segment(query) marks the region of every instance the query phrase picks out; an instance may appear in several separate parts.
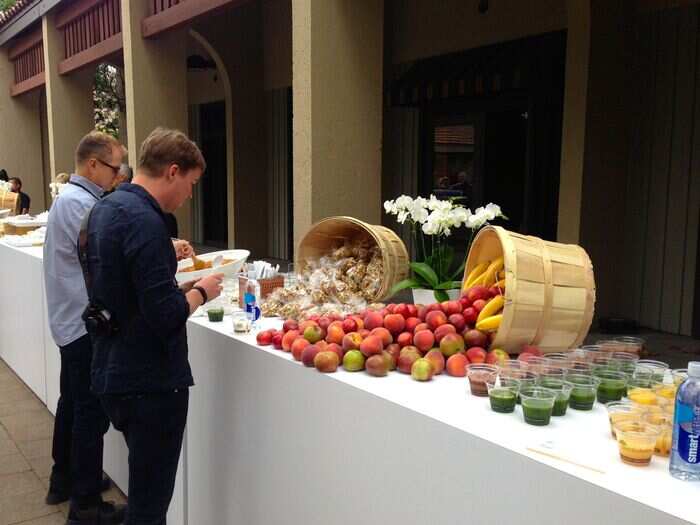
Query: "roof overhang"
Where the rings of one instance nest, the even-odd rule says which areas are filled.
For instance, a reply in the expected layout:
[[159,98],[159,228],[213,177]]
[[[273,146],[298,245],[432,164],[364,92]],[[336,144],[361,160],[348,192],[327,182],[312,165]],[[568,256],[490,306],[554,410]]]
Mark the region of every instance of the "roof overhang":
[[40,20],[42,16],[61,2],[63,0],[34,0],[18,14],[0,28],[0,46],[4,45],[9,41],[36,21]]

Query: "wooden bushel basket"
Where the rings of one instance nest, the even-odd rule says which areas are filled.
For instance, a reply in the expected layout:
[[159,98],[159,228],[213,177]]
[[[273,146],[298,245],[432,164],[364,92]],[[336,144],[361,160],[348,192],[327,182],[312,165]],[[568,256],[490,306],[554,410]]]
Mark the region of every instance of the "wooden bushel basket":
[[524,344],[536,345],[545,353],[562,351],[580,346],[587,334],[593,318],[595,299],[595,284],[592,264],[585,250],[579,246],[551,242],[535,237],[518,234],[497,226],[487,226],[480,231],[474,240],[467,258],[465,276],[480,262],[491,260],[503,255],[506,278],[503,318],[491,347],[504,349],[509,353],[519,353]]
[[409,277],[409,257],[405,244],[396,233],[388,228],[377,225],[372,225],[351,217],[336,216],[324,219],[313,225],[301,241],[297,251],[296,262],[297,271],[301,270],[307,259],[316,259],[328,255],[335,249],[342,246],[346,242],[351,242],[361,238],[370,238],[379,248],[383,257],[384,271],[383,280],[378,292],[372,300],[380,301],[387,297],[392,287],[398,282]]

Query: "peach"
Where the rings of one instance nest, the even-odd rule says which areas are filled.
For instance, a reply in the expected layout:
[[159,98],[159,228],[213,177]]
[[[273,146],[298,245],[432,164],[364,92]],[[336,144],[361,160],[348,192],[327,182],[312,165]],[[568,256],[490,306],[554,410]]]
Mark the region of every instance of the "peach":
[[447,333],[442,339],[440,343],[440,350],[443,355],[447,358],[457,353],[464,351],[465,347],[465,343],[463,338],[459,334],[453,333]]
[[381,354],[384,346],[381,338],[375,335],[370,335],[362,341],[360,347],[360,351],[367,357],[377,354]]
[[388,364],[386,359],[383,354],[378,354],[370,356],[365,363],[365,368],[368,374],[373,376],[378,377],[386,376],[388,372]]
[[445,359],[443,355],[439,349],[432,349],[424,356],[431,364],[433,366],[434,374],[438,375],[442,373],[445,367]]
[[459,301],[457,300],[451,300],[447,302],[447,312],[445,312],[448,316],[454,314],[461,313],[463,309]]
[[433,378],[434,371],[431,362],[424,358],[416,360],[412,365],[411,370],[411,376],[414,380],[421,381],[428,381]]
[[343,350],[342,350],[341,346],[336,343],[331,343],[327,345],[327,347],[322,351],[331,351],[337,354],[339,358],[339,362],[343,362],[342,361],[344,354]]
[[317,347],[323,351],[327,349],[328,343],[323,339],[315,343]]
[[463,310],[471,306],[472,303],[471,302],[467,297],[463,295],[459,300],[461,306]]
[[405,318],[410,317],[408,305],[404,304],[405,303],[402,303],[395,305],[394,311],[392,313],[399,315],[401,315],[405,320]]
[[430,311],[426,316],[426,322],[432,330],[436,329],[440,326],[447,323],[447,317],[444,312],[440,311]]
[[388,314],[384,319],[384,327],[392,334],[398,334],[404,331],[406,322],[405,318],[399,314]]
[[364,322],[363,317],[357,316],[358,315],[350,317],[356,322],[357,326],[356,332],[357,331],[362,330],[364,327]]
[[416,317],[421,321],[425,321],[425,316],[426,316],[428,312],[427,308],[423,305],[417,305],[417,313]]
[[408,304],[406,305],[407,309],[407,313],[406,318],[414,317],[414,318],[418,317],[417,312],[418,314],[418,309],[416,305],[414,304]]
[[422,330],[415,333],[413,338],[413,342],[416,348],[423,352],[426,352],[432,348],[435,342],[435,337],[433,333],[429,330]]
[[387,348],[383,351],[385,352],[392,356],[394,360],[394,366],[391,370],[395,369],[395,366],[397,361],[400,354],[401,349],[398,344],[394,343],[386,347]]
[[456,327],[450,324],[445,324],[439,326],[434,332],[435,340],[438,345],[444,336],[450,333],[456,333]]
[[448,318],[448,322],[456,329],[456,332],[461,333],[464,329],[466,325],[466,321],[460,310],[460,313],[451,314]]
[[342,347],[344,351],[353,350],[359,350],[360,346],[362,342],[362,338],[359,333],[355,332],[350,332],[343,337],[342,343]]
[[311,344],[307,339],[303,338],[297,338],[292,345],[291,350],[294,360],[301,361],[301,355],[304,349]]
[[379,337],[381,339],[384,346],[387,346],[393,342],[393,338],[391,333],[387,329],[382,327],[379,327],[372,330],[371,331],[370,335]]
[[401,348],[411,345],[413,341],[413,334],[410,332],[403,332],[397,336],[396,341]]
[[421,322],[419,318],[415,317],[410,317],[405,320],[405,326],[404,330],[411,333],[414,333],[415,329],[415,327],[422,323]]
[[365,366],[365,358],[363,354],[358,350],[350,350],[344,355],[342,363],[345,370],[352,372],[357,371],[363,370]]
[[449,301],[444,301],[440,303],[439,302],[441,311],[447,315],[449,315]]
[[397,364],[397,369],[403,373],[410,374],[413,363],[419,359],[420,359],[420,355],[417,351],[415,352],[408,352],[404,353],[402,352],[398,359]]
[[318,325],[309,325],[304,329],[303,333],[303,337],[312,344],[317,342],[324,338],[322,328]]
[[327,330],[332,321],[329,317],[325,316],[321,316],[323,317],[319,318],[318,323],[321,328],[325,330]]
[[301,355],[301,360],[304,365],[308,367],[314,367],[314,357],[322,350],[318,346],[314,345],[308,345],[302,350]]
[[370,335],[370,330],[363,328],[358,330],[359,335],[364,339]]
[[293,343],[296,339],[300,337],[300,333],[296,330],[288,330],[284,335],[282,339],[282,349],[287,352],[290,352]]
[[489,288],[489,292],[492,297],[494,297],[497,295],[503,295],[503,290],[500,288],[496,286],[491,286],[493,287]]
[[327,333],[325,340],[329,343],[342,344],[343,338],[345,337],[345,333],[342,327],[342,322],[338,321],[334,321],[328,326]]
[[419,357],[423,356],[422,355],[422,354],[418,348],[414,346],[406,346],[408,347],[401,348],[399,354],[399,355],[408,354],[415,354]]
[[463,353],[458,353],[449,357],[446,362],[446,369],[447,373],[451,376],[458,377],[466,377],[466,366],[469,362],[468,358]]
[[301,334],[303,334],[307,327],[312,326],[319,326],[317,322],[308,318],[300,323],[298,329]]
[[278,333],[273,336],[272,341],[273,347],[278,350],[282,350],[282,343],[283,335],[282,333]]
[[485,306],[487,303],[487,301],[483,299],[478,299],[472,304],[472,308],[474,308],[477,312],[481,312],[481,311]]
[[430,328],[427,323],[424,322],[417,324],[413,331],[414,334],[420,331],[425,330],[430,330]]
[[467,350],[466,354],[468,359],[469,359],[470,363],[484,363],[486,359],[486,352],[483,348],[477,347],[472,347]]
[[343,330],[346,334],[348,333],[355,332],[358,328],[356,320],[353,318],[347,318],[342,322],[342,326]]
[[333,352],[327,351],[317,353],[314,359],[314,365],[318,371],[326,373],[331,373],[336,371],[339,363],[339,359],[337,354]]
[[284,322],[283,327],[283,332],[286,333],[289,331],[294,330],[298,330],[299,326],[296,320],[292,319],[288,319]]
[[[388,370],[391,371],[396,369],[396,364],[398,356],[398,349],[395,354],[387,350],[382,351],[382,355],[386,361]],[[388,346],[395,346],[395,344]]]
[[364,325],[366,329],[371,330],[375,328],[382,327],[384,318],[381,313],[377,312],[368,312],[364,319]]
[[272,340],[273,336],[272,331],[266,330],[258,333],[256,337],[256,341],[258,345],[263,346],[267,346],[272,344]]

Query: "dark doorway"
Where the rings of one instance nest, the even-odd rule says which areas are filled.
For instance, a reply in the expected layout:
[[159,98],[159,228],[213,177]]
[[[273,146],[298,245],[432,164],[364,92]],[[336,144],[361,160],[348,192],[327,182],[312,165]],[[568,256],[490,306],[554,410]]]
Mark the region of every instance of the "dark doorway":
[[227,173],[226,146],[225,102],[220,101],[200,105],[200,138],[202,151],[207,163],[207,168],[201,182],[202,186],[202,203],[203,241],[205,245],[224,248],[228,245]]

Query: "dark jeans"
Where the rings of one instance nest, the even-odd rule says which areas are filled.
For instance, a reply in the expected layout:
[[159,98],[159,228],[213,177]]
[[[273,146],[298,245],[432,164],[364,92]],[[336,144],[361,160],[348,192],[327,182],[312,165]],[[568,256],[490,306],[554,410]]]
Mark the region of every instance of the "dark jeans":
[[90,372],[92,356],[92,344],[89,336],[86,335],[66,346],[60,348],[61,361],[60,384],[60,396],[58,402],[54,428],[52,457],[54,461],[51,477],[51,491],[70,493],[73,501],[81,505],[97,503],[100,499],[103,465],[103,438],[109,426],[109,422],[98,399],[90,390]]
[[181,450],[188,409],[189,390],[184,388],[173,392],[124,395],[102,395],[101,401],[114,427],[123,433],[129,450],[129,492],[127,516],[124,525],[165,525],[167,512],[173,493],[179,457]]

